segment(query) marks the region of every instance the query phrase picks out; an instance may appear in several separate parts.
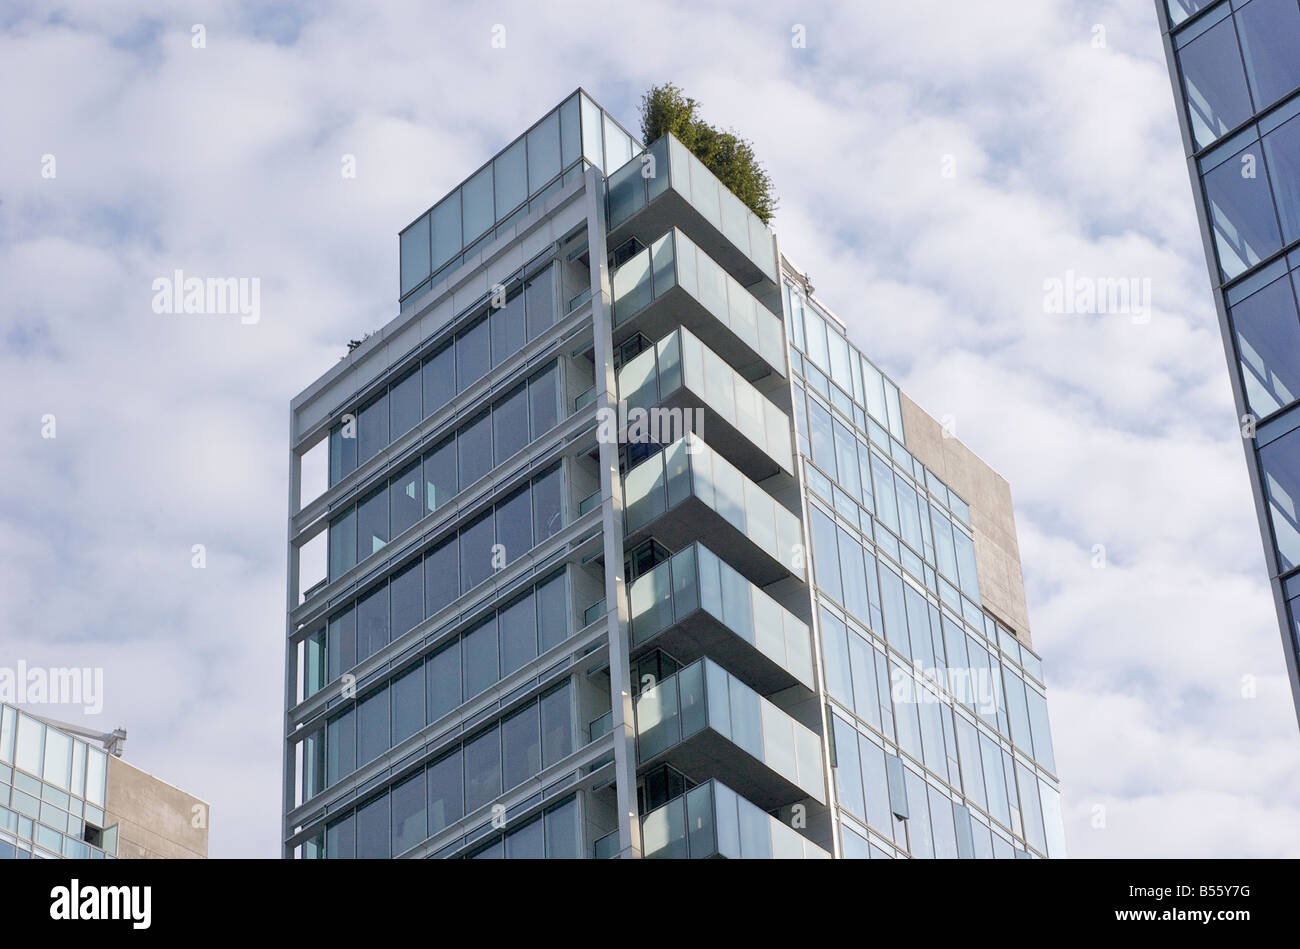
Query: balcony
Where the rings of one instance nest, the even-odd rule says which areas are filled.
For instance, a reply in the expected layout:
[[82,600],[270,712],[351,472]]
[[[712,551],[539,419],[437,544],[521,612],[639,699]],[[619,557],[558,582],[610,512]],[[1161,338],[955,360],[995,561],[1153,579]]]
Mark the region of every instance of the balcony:
[[669,801],[643,817],[643,854],[645,858],[690,859],[830,859],[830,854],[718,781],[710,780]]
[[681,227],[710,256],[760,297],[778,290],[778,270],[773,237],[767,226],[676,138],[667,134],[608,176],[609,247],[615,247],[633,235],[645,245],[671,227]]
[[702,544],[688,546],[630,583],[628,593],[633,651],[652,643],[684,663],[708,656],[767,695],[798,685],[811,692],[814,686],[809,627]]
[[770,372],[785,376],[785,338],[781,320],[678,229],[657,232],[648,245],[611,274],[615,344],[638,332],[657,340],[681,325],[690,328],[703,342],[749,378],[757,378]]
[[820,740],[816,734],[709,659],[700,659],[641,693],[636,700],[638,763],[642,766],[666,763],[699,781],[722,776],[739,793],[765,810],[812,798],[825,804]]
[[696,435],[691,432],[627,472],[623,480],[627,541],[629,548],[652,534],[669,549],[680,549],[699,539],[715,549],[727,551],[728,562],[751,581],[762,587],[790,575],[804,581],[806,575],[799,519]]
[[[634,409],[664,408],[673,414],[658,417],[690,419],[693,407],[704,409],[699,432],[708,431],[710,444],[752,478],[762,480],[781,471],[793,476],[792,438],[789,417],[687,329],[681,327],[624,365],[618,375],[618,390],[630,413]],[[685,434],[680,425],[678,432],[663,441]]]

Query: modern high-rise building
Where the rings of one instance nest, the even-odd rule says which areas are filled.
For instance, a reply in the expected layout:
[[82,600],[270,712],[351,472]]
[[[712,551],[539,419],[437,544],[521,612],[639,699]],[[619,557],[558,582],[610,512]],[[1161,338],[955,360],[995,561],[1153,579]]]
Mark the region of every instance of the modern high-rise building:
[[205,802],[121,760],[125,731],[119,730],[98,737],[84,729],[56,722],[7,704],[0,704],[0,859],[91,859],[206,858],[208,849],[209,806]]
[[1290,681],[1300,716],[1300,370],[1300,57],[1300,2],[1293,0],[1156,0],[1207,261],[1236,403]]
[[285,857],[1061,857],[1065,849],[1040,660],[1032,649],[1008,484],[906,397],[848,340],[845,325],[813,296],[809,280],[780,253],[774,233],[671,135],[645,146],[579,90],[400,233],[399,313],[291,403],[283,849]]

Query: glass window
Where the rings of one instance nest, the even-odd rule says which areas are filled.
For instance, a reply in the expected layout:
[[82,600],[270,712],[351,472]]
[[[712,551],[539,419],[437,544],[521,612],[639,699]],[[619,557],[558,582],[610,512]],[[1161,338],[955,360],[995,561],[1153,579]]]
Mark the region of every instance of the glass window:
[[531,485],[531,494],[534,530],[533,543],[538,544],[559,531],[563,525],[562,494],[562,475],[560,467],[556,467],[547,473],[534,479]]
[[500,628],[501,656],[501,669],[503,677],[522,667],[537,656],[536,605],[531,592],[501,609],[498,616]]
[[462,759],[462,754],[459,748],[430,766],[427,773],[429,801],[428,816],[428,834],[434,835],[462,817],[464,813]]
[[551,367],[533,376],[528,382],[531,429],[531,437],[536,440],[558,423],[558,371],[556,365]]
[[1255,109],[1260,110],[1300,87],[1300,22],[1300,5],[1293,0],[1252,0],[1239,8],[1235,14],[1246,71],[1254,97]]
[[494,159],[495,192],[497,219],[501,219],[526,199],[528,190],[527,179],[525,141],[520,139]]
[[484,476],[493,467],[492,458],[492,431],[490,413],[485,411],[474,420],[458,431],[456,437],[460,488],[467,488]]
[[598,168],[604,171],[603,158],[603,144],[601,127],[602,117],[601,109],[585,96],[581,96],[581,118],[583,145],[583,157]]
[[847,630],[845,624],[823,607],[820,613],[821,629],[825,659],[825,670],[828,693],[851,710],[854,706],[850,660],[847,642]]
[[456,339],[456,370],[457,392],[464,391],[484,376],[490,370],[490,337],[489,322],[487,318],[482,318],[472,326],[461,332]]
[[501,794],[501,755],[498,728],[495,726],[464,745],[465,781],[465,811],[470,812],[487,804]]
[[1210,144],[1221,135],[1248,119],[1253,112],[1232,17],[1228,17],[1183,47],[1178,54],[1194,141],[1198,149]]
[[425,581],[425,616],[431,616],[449,604],[459,596],[459,558],[457,537],[453,535],[428,553],[424,559]]
[[349,508],[346,513],[332,521],[329,528],[329,556],[330,560],[329,575],[331,580],[337,579],[349,570],[355,565],[357,557],[356,515],[355,508]]
[[391,748],[391,711],[389,691],[386,687],[359,701],[357,709],[358,731],[358,766],[366,764]]
[[427,723],[432,723],[460,705],[462,698],[462,682],[459,639],[455,639],[427,660],[426,665]]
[[541,744],[538,706],[531,703],[526,707],[503,720],[501,727],[504,787],[508,790],[541,772]]
[[413,289],[430,274],[430,222],[426,214],[400,235],[400,259],[401,281],[400,294],[404,295]]
[[496,530],[496,543],[503,558],[497,563],[509,564],[530,550],[533,546],[531,518],[531,500],[528,486],[526,484],[496,506],[495,514]]
[[398,438],[416,425],[423,418],[422,408],[421,379],[418,367],[412,369],[404,376],[392,385],[389,392],[390,428],[391,438]]
[[358,561],[363,560],[382,549],[390,539],[390,524],[387,487],[382,485],[360,501],[357,509]]
[[417,522],[425,514],[425,508],[421,480],[420,461],[413,462],[390,481],[389,492],[389,503],[391,526],[391,536],[396,537]]
[[496,616],[491,615],[462,637],[464,673],[464,695],[466,699],[476,696],[497,683],[500,677],[498,658],[498,634]]
[[538,616],[538,626],[541,652],[545,652],[566,640],[569,634],[569,624],[567,606],[567,588],[565,574],[560,573],[535,588],[535,593]]
[[[1300,116],[1291,119],[1264,137],[1263,144],[1268,163],[1268,171],[1281,222],[1284,239],[1288,243],[1300,238]],[[1294,48],[1300,48],[1298,40]]]
[[457,492],[457,477],[456,446],[454,437],[450,437],[425,455],[423,461],[425,489],[424,503],[426,512],[432,512],[437,510],[448,502]]
[[391,627],[391,638],[396,639],[418,625],[424,617],[423,574],[421,560],[418,558],[392,577],[389,588]]
[[463,246],[461,228],[461,192],[458,190],[450,195],[431,211],[432,248],[431,246],[432,268],[435,272],[459,254]]
[[363,661],[387,644],[389,640],[389,616],[388,589],[386,584],[381,583],[357,601],[356,609],[357,635],[357,662]]
[[1300,429],[1296,429],[1261,448],[1258,453],[1270,514],[1280,570],[1284,572],[1300,564],[1300,513],[1297,509],[1297,502],[1300,498]]
[[490,577],[494,573],[493,558],[494,535],[493,512],[489,511],[460,532],[459,540],[461,564],[461,593],[464,593]]
[[570,685],[567,683],[543,696],[540,701],[540,708],[542,739],[542,766],[548,767],[568,756],[573,750],[573,722]]
[[505,859],[544,859],[544,836],[542,819],[538,818],[522,827],[507,834],[505,838]]
[[561,169],[560,146],[560,115],[558,110],[551,113],[529,132],[527,136],[528,188],[530,193],[536,192],[558,174]]
[[391,858],[390,815],[388,793],[357,809],[356,818],[357,835],[356,842],[358,859],[387,859]]
[[466,245],[472,243],[494,224],[493,191],[492,167],[489,165],[481,170],[462,186],[461,193],[463,216],[463,240]]
[[423,841],[426,836],[426,789],[425,772],[421,771],[392,788],[391,795],[392,831],[392,852],[394,856],[399,855]]
[[808,408],[812,459],[816,465],[833,478],[838,478],[830,412],[815,399],[808,399]]
[[358,438],[359,463],[365,463],[389,443],[389,414],[387,392],[362,408],[358,414],[357,424]]
[[327,727],[327,784],[332,785],[356,769],[356,726],[354,709],[349,708],[347,711],[329,720]]
[[326,847],[325,854],[327,859],[354,859],[356,854],[356,836],[355,817],[350,814],[345,818],[327,826],[326,833]]
[[424,360],[422,366],[423,411],[426,416],[431,415],[447,404],[455,396],[455,344],[448,344]]
[[1244,272],[1281,247],[1277,219],[1264,168],[1260,143],[1254,143],[1204,175],[1204,188],[1221,269],[1225,279],[1230,279]]
[[425,672],[424,665],[418,663],[394,679],[391,687],[392,701],[392,744],[396,745],[417,732],[426,725]]
[[492,366],[500,366],[526,344],[526,331],[524,311],[524,295],[521,287],[516,289],[501,308],[492,310],[489,320],[490,328]]
[[810,523],[813,547],[813,556],[817,585],[837,602],[843,601],[837,544],[836,528],[831,518],[816,507],[810,507]]
[[863,549],[856,539],[841,527],[838,531],[840,570],[842,579],[844,607],[856,618],[866,625],[871,625],[871,617],[867,583],[863,567]]
[[64,790],[68,790],[71,774],[71,761],[72,739],[67,735],[55,729],[47,728],[44,752],[44,766],[42,774],[45,781]]
[[327,629],[327,648],[328,678],[331,682],[356,664],[355,653],[355,611],[350,607],[329,619]]
[[549,266],[528,280],[525,292],[525,301],[527,332],[530,340],[535,338],[547,330],[554,323],[556,306],[554,301],[553,278],[553,269]]
[[529,444],[528,394],[526,387],[521,384],[511,393],[492,407],[492,423],[495,463],[500,464],[510,458]]
[[337,425],[330,432],[330,475],[329,482],[332,487],[357,467],[357,439],[355,435],[355,424],[348,427],[349,434],[345,436],[343,425]]
[[545,815],[546,857],[550,859],[578,859],[581,855],[581,836],[578,819],[578,809],[576,799],[572,799],[548,811]]

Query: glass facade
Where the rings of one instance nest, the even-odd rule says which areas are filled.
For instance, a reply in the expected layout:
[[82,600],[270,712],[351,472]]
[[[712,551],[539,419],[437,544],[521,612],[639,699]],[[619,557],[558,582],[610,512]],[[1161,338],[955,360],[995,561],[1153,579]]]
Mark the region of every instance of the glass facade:
[[113,859],[117,852],[118,826],[105,827],[108,759],[107,753],[7,704],[0,704],[0,859]]
[[1257,499],[1291,682],[1300,716],[1300,655],[1286,589],[1292,571],[1300,566],[1294,500],[1300,475],[1300,458],[1288,433],[1300,423],[1300,306],[1296,303],[1300,267],[1300,4],[1287,0],[1157,0],[1177,100],[1197,206],[1213,263],[1211,274],[1252,483]]
[[[644,148],[578,91],[401,233],[402,308],[393,325],[293,402],[292,473],[318,444],[329,458],[324,494],[291,504],[283,853],[296,858],[748,858],[1061,856],[1065,851],[1040,660],[983,603],[970,505],[909,452],[900,392],[783,269],[772,232],[671,135]],[[543,208],[558,239],[541,253],[478,255],[477,250]],[[493,296],[454,302],[454,316],[433,332],[417,330],[416,296],[424,313],[448,300],[443,276],[458,268]],[[323,577],[301,578],[300,550],[318,539],[325,550]],[[697,424],[641,429],[639,419],[677,413]],[[571,200],[593,169],[599,202]],[[612,437],[606,422],[621,409],[625,420]]]

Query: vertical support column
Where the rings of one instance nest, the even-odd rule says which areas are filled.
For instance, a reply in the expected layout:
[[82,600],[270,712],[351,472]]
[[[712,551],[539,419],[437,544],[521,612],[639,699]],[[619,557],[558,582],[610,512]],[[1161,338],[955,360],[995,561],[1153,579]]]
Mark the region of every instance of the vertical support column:
[[291,640],[294,631],[291,616],[296,607],[300,582],[298,553],[294,546],[294,518],[299,509],[301,482],[301,459],[295,448],[298,433],[296,415],[291,408],[289,442],[289,479],[288,518],[286,528],[287,547],[286,582],[286,621],[284,645],[285,662],[284,679],[284,709],[281,740],[282,746],[282,858],[292,858],[292,851],[284,844],[294,832],[286,817],[294,804],[292,744],[289,740],[290,719],[289,712],[296,697],[296,665]]
[[[630,679],[629,619],[623,572],[624,549],[623,504],[617,442],[599,442],[601,480],[603,542],[611,692],[611,721],[614,744],[620,858],[639,858],[642,852],[640,826],[636,800],[635,728]],[[588,168],[585,173],[585,190],[591,282],[596,403],[607,410],[616,411],[618,399],[612,340],[611,285],[607,264],[603,178],[595,168]]]

